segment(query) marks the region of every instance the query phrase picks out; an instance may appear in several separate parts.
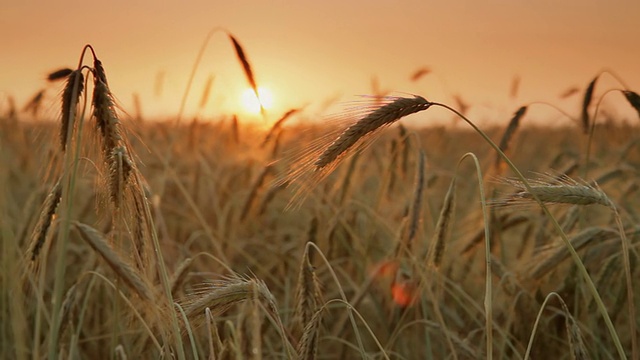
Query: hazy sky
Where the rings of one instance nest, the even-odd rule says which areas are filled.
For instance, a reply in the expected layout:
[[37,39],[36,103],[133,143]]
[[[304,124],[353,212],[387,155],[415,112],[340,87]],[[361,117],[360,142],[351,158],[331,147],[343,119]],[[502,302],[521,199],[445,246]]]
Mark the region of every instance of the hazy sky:
[[[454,104],[451,95],[458,94],[477,109],[495,108],[500,113],[512,113],[520,104],[539,100],[557,103],[572,111],[580,104],[580,94],[569,100],[559,101],[557,96],[571,86],[579,86],[582,92],[592,77],[605,68],[613,70],[634,90],[640,91],[640,0],[480,0],[424,1],[247,1],[241,0],[151,1],[145,0],[79,1],[0,0],[0,35],[2,46],[0,58],[0,112],[6,107],[6,96],[12,95],[21,107],[44,83],[47,72],[64,66],[75,67],[83,44],[92,43],[105,66],[112,90],[125,110],[132,111],[132,93],[140,93],[144,115],[176,113],[197,53],[208,32],[218,26],[226,28],[239,39],[253,65],[258,82],[273,91],[276,115],[289,108],[309,104],[309,110],[336,95],[348,100],[359,94],[370,94],[372,78],[376,76],[382,89],[419,94],[430,99]],[[247,85],[230,43],[222,32],[212,37],[197,75],[187,109],[194,112],[207,77],[214,74],[215,80],[206,115],[238,110],[238,98]],[[623,86],[605,74],[599,83],[596,94]],[[426,66],[433,72],[414,83],[408,80],[413,71]],[[521,77],[518,99],[509,98],[511,82],[516,75]],[[53,99],[60,91],[60,84],[47,91],[53,115],[58,108]],[[159,74],[163,74],[163,92],[154,95],[154,85]],[[611,94],[614,103],[620,94]]]

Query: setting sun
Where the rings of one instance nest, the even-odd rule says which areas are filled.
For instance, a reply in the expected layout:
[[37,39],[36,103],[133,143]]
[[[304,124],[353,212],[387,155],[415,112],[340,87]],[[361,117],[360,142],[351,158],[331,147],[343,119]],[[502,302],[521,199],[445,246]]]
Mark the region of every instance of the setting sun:
[[272,93],[269,89],[262,87],[258,87],[258,94],[260,99],[257,98],[253,90],[254,89],[249,88],[244,91],[243,92],[241,97],[242,105],[245,111],[252,114],[260,114],[260,103],[266,110],[270,109],[273,105],[273,97]]

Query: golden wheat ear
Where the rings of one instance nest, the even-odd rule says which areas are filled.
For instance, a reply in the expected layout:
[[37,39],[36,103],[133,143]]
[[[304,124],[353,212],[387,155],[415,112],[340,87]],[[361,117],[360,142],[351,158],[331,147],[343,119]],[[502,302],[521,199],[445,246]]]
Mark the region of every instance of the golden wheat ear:
[[327,167],[348,151],[352,147],[358,143],[364,136],[384,126],[389,125],[406,116],[428,109],[432,104],[422,97],[417,95],[412,98],[405,98],[399,97],[394,99],[385,105],[378,108],[372,111],[345,130],[317,159],[313,164],[319,169]]
[[58,180],[47,196],[44,203],[35,227],[33,231],[26,255],[32,264],[38,260],[38,257],[44,245],[51,228],[62,194],[62,188],[61,181]]
[[125,283],[143,299],[151,302],[153,298],[153,291],[147,283],[141,276],[121,255],[118,251],[111,246],[105,236],[91,226],[78,222],[74,222],[74,226],[80,234],[82,239],[102,257],[109,266],[118,276]]
[[102,151],[104,160],[108,170],[107,180],[110,198],[116,209],[120,208],[123,199],[126,186],[135,168],[134,163],[131,157],[129,148],[122,133],[120,121],[116,112],[113,97],[107,84],[107,79],[105,71],[101,61],[96,58],[94,62],[94,88],[92,104],[93,108],[93,114],[102,142]]
[[433,104],[421,96],[414,95],[413,97],[398,97],[394,96],[376,97],[368,97],[363,101],[356,102],[343,113],[334,116],[327,119],[329,133],[306,144],[289,158],[291,164],[288,171],[276,181],[276,185],[290,184],[294,189],[294,195],[288,206],[290,208],[298,207],[315,186],[326,177],[345,159],[370,145],[377,138],[375,134],[380,134],[382,130],[406,116],[420,112],[429,108]]
[[76,117],[78,104],[84,88],[84,77],[81,70],[74,70],[67,76],[67,82],[63,91],[62,100],[62,119],[60,133],[61,146],[63,151],[65,151],[68,137],[73,129]]
[[566,176],[562,176],[556,181],[549,177],[536,180],[530,180],[531,184],[530,189],[526,189],[523,183],[517,180],[507,179],[506,182],[518,189],[507,201],[507,203],[515,203],[523,201],[534,201],[536,198],[545,203],[554,204],[563,204],[584,205],[599,204],[610,208],[614,208],[613,204],[606,194],[596,185],[592,185],[585,183],[581,183]]

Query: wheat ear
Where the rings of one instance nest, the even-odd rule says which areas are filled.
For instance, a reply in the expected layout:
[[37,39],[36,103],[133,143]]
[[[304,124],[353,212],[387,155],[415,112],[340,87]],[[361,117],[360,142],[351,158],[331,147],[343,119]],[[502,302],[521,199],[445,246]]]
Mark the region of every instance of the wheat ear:
[[588,110],[589,106],[591,103],[595,86],[598,76],[596,76],[589,84],[585,92],[583,100],[582,111],[581,116],[583,132],[586,134],[589,132],[590,122],[590,118]]
[[113,249],[104,235],[92,227],[83,223],[75,222],[73,224],[78,231],[83,239],[97,252],[98,252],[116,274],[132,289],[143,299],[149,301],[153,300],[152,292],[150,288],[131,265],[121,257],[115,249]]
[[446,245],[446,241],[449,235],[454,215],[456,191],[456,178],[454,177],[446,194],[444,202],[436,227],[428,252],[428,264],[433,267],[438,268],[441,263]]
[[103,65],[97,58],[94,62],[94,81],[93,104],[93,113],[102,141],[102,151],[108,170],[108,185],[110,197],[117,210],[120,206],[123,198],[126,185],[134,169],[134,165],[130,155],[128,147],[123,137],[120,122],[117,115],[112,95],[107,84],[107,80]]
[[62,100],[62,119],[60,137],[62,150],[65,151],[68,138],[74,126],[73,122],[75,121],[78,103],[84,88],[84,76],[80,70],[75,70],[68,75],[67,82],[63,91]]
[[314,164],[317,169],[321,169],[326,167],[333,163],[344,154],[366,135],[384,126],[389,125],[406,116],[428,109],[432,104],[424,98],[416,95],[411,98],[393,98],[393,101],[370,112],[345,130],[317,159]]
[[411,251],[413,247],[413,243],[418,231],[419,224],[421,219],[423,198],[425,183],[425,178],[426,156],[424,150],[420,150],[415,183],[415,187],[412,206],[410,212],[410,217],[408,233],[405,244],[408,251]]
[[237,56],[243,68],[244,72],[251,87],[254,93],[260,104],[260,109],[262,114],[264,115],[265,111],[261,100],[258,92],[257,83],[251,66],[247,56],[243,48],[238,41],[234,36],[228,33],[227,34],[233,45]]
[[257,293],[259,299],[265,300],[271,304],[276,303],[272,295],[263,281],[256,279],[233,278],[218,282],[210,285],[206,285],[186,300],[185,313],[189,320],[194,320],[204,315],[205,309],[208,307],[213,315],[220,315],[233,305],[245,300],[254,298],[254,288]]
[[31,236],[31,240],[27,251],[27,255],[31,262],[36,260],[45,242],[62,195],[62,190],[61,181],[58,180],[47,196],[44,203],[37,223]]
[[69,76],[73,71],[72,69],[68,68],[62,68],[48,74],[47,79],[48,81],[52,82],[63,79]]
[[507,203],[517,202],[523,200],[533,201],[536,198],[545,203],[584,205],[599,204],[613,209],[614,205],[604,192],[598,186],[585,183],[580,183],[566,176],[562,175],[555,181],[548,179],[530,180],[531,184],[530,189],[526,189],[521,181],[511,179],[507,179],[506,182],[519,189],[519,190],[508,199]]
[[[508,125],[502,137],[500,142],[499,147],[503,152],[507,153],[510,143],[510,142],[518,127],[521,119],[526,113],[527,109],[527,106],[522,106],[515,112]],[[499,169],[499,165],[503,162],[501,156],[497,153],[495,165]]]
[[625,90],[623,93],[625,97],[630,104],[638,113],[638,114],[640,118],[640,95],[637,93],[633,91]]
[[[296,295],[295,317],[303,329],[310,325],[313,316],[320,306],[322,300],[320,286],[310,254],[311,249],[307,246],[300,265],[298,280],[295,293]],[[314,226],[312,222],[312,231]]]

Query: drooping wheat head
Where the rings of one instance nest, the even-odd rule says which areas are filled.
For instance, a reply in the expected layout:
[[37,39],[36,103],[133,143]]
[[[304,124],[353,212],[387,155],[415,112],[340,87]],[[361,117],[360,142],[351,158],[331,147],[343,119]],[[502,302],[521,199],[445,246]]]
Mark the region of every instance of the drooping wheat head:
[[119,209],[124,198],[125,189],[135,167],[129,148],[125,140],[121,126],[115,107],[113,97],[107,84],[107,78],[101,60],[95,59],[94,65],[93,116],[96,122],[102,144],[102,151],[104,162],[107,168],[108,174],[107,178],[108,182],[109,196],[116,209]]
[[340,124],[327,135],[305,145],[303,150],[295,154],[293,163],[285,176],[278,180],[279,185],[286,182],[293,185],[296,190],[294,197],[290,205],[299,205],[313,187],[332,172],[342,160],[370,145],[376,139],[375,134],[380,134],[381,130],[394,123],[404,117],[428,109],[432,103],[420,96],[416,95],[410,98],[398,97],[373,97],[363,104],[358,103],[346,112],[327,121]]
[[386,104],[368,113],[354,124],[350,126],[328,147],[324,151],[313,164],[319,169],[329,166],[343,155],[352,147],[358,143],[362,138],[384,126],[388,126],[403,117],[428,109],[432,104],[422,97],[417,95],[412,98],[389,98]]
[[75,123],[77,111],[77,106],[81,97],[84,87],[84,77],[80,69],[79,70],[75,70],[70,74],[68,76],[66,85],[63,91],[62,102],[62,120],[60,133],[61,145],[63,151],[65,151],[68,140],[68,137],[73,130]]
[[111,246],[105,236],[91,226],[78,222],[74,222],[74,225],[80,234],[82,239],[86,241],[107,263],[112,270],[133,290],[143,299],[147,301],[153,301],[153,291],[137,270],[132,267],[121,255],[118,251]]
[[587,183],[579,182],[567,176],[561,175],[554,178],[548,174],[547,176],[536,180],[529,180],[531,184],[531,190],[527,190],[525,186],[520,181],[513,179],[506,179],[505,182],[519,190],[507,197],[503,204],[516,204],[525,201],[534,201],[536,198],[545,203],[556,204],[563,204],[584,205],[599,204],[613,209],[615,207],[606,194],[601,190],[597,184],[592,185]]

